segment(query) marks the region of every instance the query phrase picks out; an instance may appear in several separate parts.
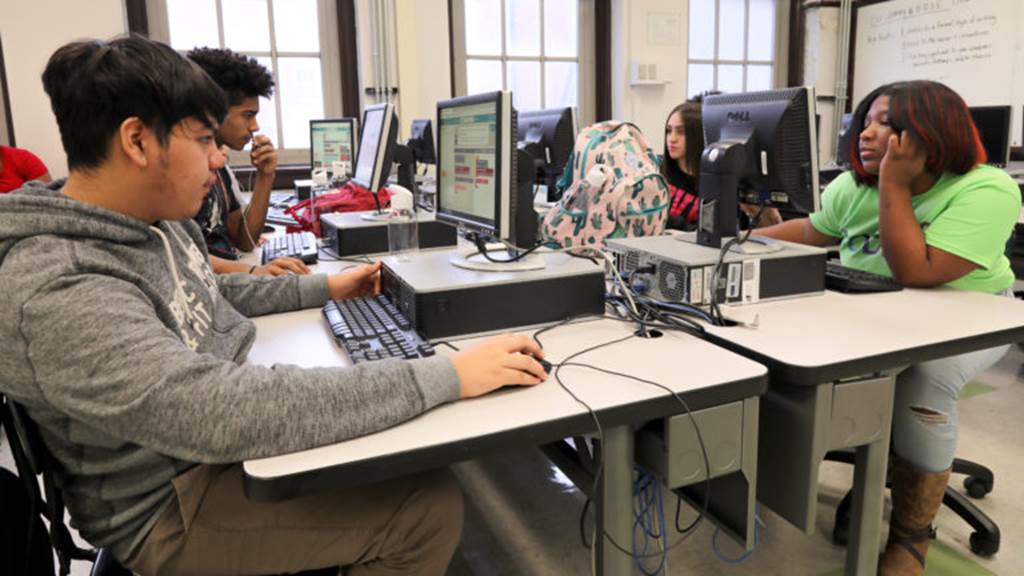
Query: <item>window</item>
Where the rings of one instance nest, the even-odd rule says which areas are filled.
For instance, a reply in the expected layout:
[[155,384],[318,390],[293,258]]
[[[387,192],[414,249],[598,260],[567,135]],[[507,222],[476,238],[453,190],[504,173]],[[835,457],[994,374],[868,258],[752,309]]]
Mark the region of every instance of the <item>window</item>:
[[689,7],[688,93],[695,94],[714,89],[725,92],[739,92],[770,89],[774,86],[773,78],[776,58],[777,0],[690,0]]
[[577,106],[583,119],[587,110],[592,110],[592,84],[588,54],[592,53],[592,0],[453,0],[454,54],[456,93],[462,95],[505,89],[512,91],[515,108],[522,110]]
[[[254,58],[270,70],[275,80],[274,94],[269,99],[261,98],[258,120],[261,132],[269,136],[279,149],[279,164],[308,162],[309,138],[309,120],[341,115],[340,94],[336,88],[340,82],[325,82],[324,78],[339,78],[335,3],[323,0],[149,0],[150,29],[154,38],[164,41],[183,53],[195,47],[223,47]],[[248,163],[248,153],[232,153],[232,165]]]

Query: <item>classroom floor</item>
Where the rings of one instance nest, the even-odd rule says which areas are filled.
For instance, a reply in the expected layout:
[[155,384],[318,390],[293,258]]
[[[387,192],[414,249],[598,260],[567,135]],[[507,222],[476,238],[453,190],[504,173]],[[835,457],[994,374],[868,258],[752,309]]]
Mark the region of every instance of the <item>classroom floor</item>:
[[[447,576],[516,576],[581,575],[591,573],[591,553],[581,544],[579,518],[585,499],[535,449],[510,452],[501,456],[462,463],[454,467],[466,493],[466,526],[462,542]],[[1024,435],[1020,428],[1024,411],[1024,353],[1015,345],[998,364],[967,386],[959,406],[962,425],[958,454],[992,467],[996,477],[995,490],[978,504],[996,521],[1002,532],[1002,548],[995,557],[982,560],[969,551],[969,527],[945,508],[938,517],[938,540],[928,558],[927,576],[967,576],[1024,574],[1024,549],[1017,544],[1024,538]],[[845,549],[831,544],[832,517],[836,506],[851,483],[851,467],[827,462],[822,468],[816,533],[808,537],[765,508],[760,512],[764,524],[758,549],[742,564],[735,565],[718,557],[714,548],[714,527],[706,522],[670,552],[667,562],[667,574],[734,575],[839,576],[842,572]],[[718,554],[733,559],[742,552],[727,537],[718,538]],[[0,448],[0,466],[14,468],[6,445]],[[74,576],[88,576],[88,565],[78,562],[72,567]],[[676,503],[666,497],[665,506],[671,523]],[[680,522],[685,523],[694,517],[694,510],[684,507]],[[962,477],[953,477],[954,486],[962,486]],[[658,563],[651,561],[649,570],[652,574]],[[678,540],[670,536],[670,545]]]

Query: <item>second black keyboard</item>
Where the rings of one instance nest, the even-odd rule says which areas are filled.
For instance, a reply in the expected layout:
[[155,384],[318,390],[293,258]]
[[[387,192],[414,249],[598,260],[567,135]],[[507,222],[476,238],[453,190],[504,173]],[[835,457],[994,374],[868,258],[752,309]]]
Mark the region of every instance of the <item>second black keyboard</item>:
[[337,341],[346,351],[353,363],[389,358],[410,359],[432,356],[435,352],[430,343],[421,338],[401,312],[383,295],[327,302],[323,310],[323,314]]
[[831,290],[850,293],[865,293],[898,291],[904,288],[893,278],[860,270],[842,265],[835,261],[827,261],[826,265],[825,284],[826,288]]
[[318,249],[316,237],[310,232],[296,232],[283,235],[271,236],[263,246],[262,253],[262,263],[265,264],[277,258],[286,256],[297,258],[308,264],[316,263],[318,259]]

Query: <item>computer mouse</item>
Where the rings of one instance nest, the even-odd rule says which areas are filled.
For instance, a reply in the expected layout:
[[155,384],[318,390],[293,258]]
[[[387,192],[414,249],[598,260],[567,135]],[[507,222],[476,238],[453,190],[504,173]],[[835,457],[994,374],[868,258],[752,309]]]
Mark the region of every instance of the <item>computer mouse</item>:
[[548,361],[542,358],[536,356],[532,357],[539,363],[540,363],[546,374],[550,374],[552,370],[553,365]]

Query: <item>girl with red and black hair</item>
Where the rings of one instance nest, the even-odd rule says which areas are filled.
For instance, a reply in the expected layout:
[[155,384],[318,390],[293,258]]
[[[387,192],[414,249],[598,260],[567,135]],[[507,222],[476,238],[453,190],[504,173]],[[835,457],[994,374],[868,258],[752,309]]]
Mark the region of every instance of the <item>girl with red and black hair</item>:
[[[760,235],[820,246],[838,244],[843,265],[893,277],[904,285],[921,288],[941,286],[1009,296],[1015,278],[1003,249],[1021,209],[1020,191],[1011,178],[1000,169],[985,165],[985,153],[964,100],[947,86],[930,80],[887,84],[868,94],[855,110],[852,126],[856,133],[847,152],[853,168],[833,181],[822,194],[822,210],[803,218],[756,231]],[[889,542],[879,566],[879,575],[923,574],[932,521],[942,501],[955,450],[958,427],[956,401],[964,384],[996,362],[1006,351],[1006,346],[913,365],[897,376],[893,420],[892,508]]]

